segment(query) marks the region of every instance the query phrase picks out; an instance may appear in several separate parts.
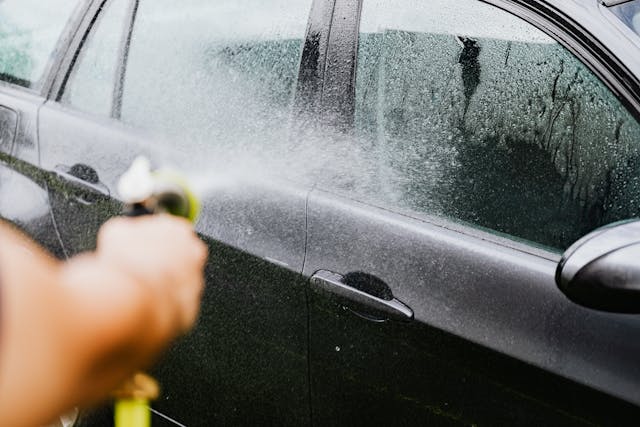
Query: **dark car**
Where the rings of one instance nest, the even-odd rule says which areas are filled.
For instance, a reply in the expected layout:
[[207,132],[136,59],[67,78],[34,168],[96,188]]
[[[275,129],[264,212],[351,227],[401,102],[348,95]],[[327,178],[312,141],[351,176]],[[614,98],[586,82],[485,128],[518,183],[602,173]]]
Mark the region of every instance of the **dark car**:
[[[16,224],[62,259],[93,247],[99,226],[123,209],[115,190],[118,179],[138,154],[185,172],[204,200],[197,230],[211,248],[202,313],[195,331],[172,347],[154,372],[162,385],[162,397],[153,404],[154,426],[267,425],[636,425],[640,416],[640,316],[591,310],[569,301],[555,284],[554,275],[563,252],[576,240],[602,226],[640,216],[640,1],[556,0],[81,0],[3,0],[0,7],[0,217]],[[107,426],[111,423],[109,407],[81,414],[77,426]]]

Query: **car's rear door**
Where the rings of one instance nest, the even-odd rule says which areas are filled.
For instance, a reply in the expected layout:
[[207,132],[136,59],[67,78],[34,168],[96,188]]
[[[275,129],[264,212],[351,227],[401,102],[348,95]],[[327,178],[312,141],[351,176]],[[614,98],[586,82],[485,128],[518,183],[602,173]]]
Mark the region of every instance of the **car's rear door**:
[[[306,198],[309,190],[271,175],[280,148],[287,145],[287,123],[294,95],[311,0],[288,4],[282,1],[240,2],[113,0],[95,1],[83,27],[74,42],[80,53],[68,53],[69,74],[62,70],[50,101],[41,109],[39,124],[43,167],[61,177],[61,186],[49,189],[56,225],[70,255],[93,247],[99,225],[122,209],[115,191],[118,179],[137,155],[144,154],[157,166],[169,166],[183,171],[203,198],[202,215],[195,228],[211,247],[201,317],[194,332],[174,347],[156,371],[163,390],[161,399],[153,404],[156,424],[203,426],[215,424],[270,424],[303,425],[309,422],[307,344],[307,316],[305,287],[300,275],[304,258]],[[86,425],[110,425],[110,417],[99,414],[84,419]]]
[[34,13],[33,8],[36,2],[11,0],[0,3],[0,217],[16,225],[59,257],[64,255],[56,234],[50,211],[46,188],[49,177],[40,170],[37,133],[37,111],[44,102],[52,71],[60,55],[60,51],[73,28],[75,11],[78,19],[83,2],[58,0],[47,3]]
[[340,153],[310,196],[308,207],[308,243],[304,274],[310,281],[310,347],[312,419],[314,424],[463,425],[625,425],[638,418],[640,378],[640,320],[636,317],[593,312],[569,303],[556,288],[553,275],[561,252],[584,233],[607,223],[638,216],[640,188],[640,123],[590,70],[561,45],[534,26],[499,8],[474,0],[338,1],[332,36],[341,42],[329,47],[327,78],[339,83],[341,90],[332,89],[334,106],[353,125],[351,134],[326,143],[324,149]]

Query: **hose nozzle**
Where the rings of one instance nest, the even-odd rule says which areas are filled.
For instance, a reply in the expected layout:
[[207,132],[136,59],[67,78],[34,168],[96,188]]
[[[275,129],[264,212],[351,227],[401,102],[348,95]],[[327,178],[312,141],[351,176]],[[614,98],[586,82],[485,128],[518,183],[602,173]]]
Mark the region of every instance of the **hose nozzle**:
[[184,178],[174,171],[166,169],[152,170],[149,160],[144,157],[137,157],[128,171],[123,174],[118,184],[118,192],[125,204],[125,214],[131,216],[137,216],[146,214],[165,213],[186,218],[194,223],[200,210],[200,204]]

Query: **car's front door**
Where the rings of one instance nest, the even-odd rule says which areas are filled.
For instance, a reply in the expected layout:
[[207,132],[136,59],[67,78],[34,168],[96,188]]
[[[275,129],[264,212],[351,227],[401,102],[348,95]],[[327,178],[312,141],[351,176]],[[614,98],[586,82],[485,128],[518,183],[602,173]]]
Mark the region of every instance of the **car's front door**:
[[350,47],[342,41],[339,49],[357,51],[353,94],[353,129],[348,156],[341,155],[308,200],[308,247],[303,275],[310,279],[310,344],[312,417],[314,424],[463,425],[622,425],[638,418],[640,323],[638,317],[597,313],[569,303],[555,287],[554,274],[561,252],[580,236],[598,226],[640,215],[640,123],[584,64],[546,34],[510,13],[476,0],[364,0],[360,20],[351,16],[359,42]]
[[[112,0],[96,1],[74,43],[82,46],[78,56],[70,51],[70,74],[60,76],[54,96],[41,110],[39,124],[42,166],[60,177],[61,186],[50,191],[55,219],[66,248],[70,255],[93,247],[98,226],[121,210],[116,192],[117,180],[137,155],[145,154],[158,166],[169,166],[184,171],[203,198],[203,211],[195,227],[211,249],[206,274],[207,283],[198,326],[188,337],[172,348],[156,372],[163,391],[160,400],[154,403],[154,425],[304,425],[309,423],[307,344],[307,316],[305,287],[300,275],[304,258],[306,197],[309,192],[288,182],[270,178],[265,150],[286,143],[286,123],[295,90],[299,63],[311,1],[300,1],[293,5],[280,1],[240,2]],[[110,425],[111,421],[104,413],[86,417],[83,425]]]

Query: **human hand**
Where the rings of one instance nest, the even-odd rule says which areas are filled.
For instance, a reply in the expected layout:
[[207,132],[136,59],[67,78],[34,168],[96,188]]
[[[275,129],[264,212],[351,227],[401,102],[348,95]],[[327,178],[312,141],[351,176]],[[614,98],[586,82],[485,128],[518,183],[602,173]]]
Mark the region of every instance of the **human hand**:
[[97,242],[96,256],[102,262],[119,271],[130,275],[138,285],[144,288],[145,298],[152,311],[152,319],[156,321],[160,339],[171,338],[190,329],[193,325],[197,316],[203,285],[203,270],[207,255],[206,247],[197,237],[191,224],[186,220],[166,215],[152,215],[136,218],[115,218],[106,223],[99,231]]
[[74,406],[92,405],[102,400],[137,370],[150,365],[173,338],[189,329],[196,320],[203,286],[203,269],[207,255],[206,247],[196,236],[191,225],[185,220],[164,215],[136,218],[117,218],[107,222],[99,232],[97,251],[81,254],[64,263],[55,260],[30,240],[10,227],[0,223],[0,271],[2,286],[2,336],[4,345],[0,362],[0,425],[43,425],[57,414],[67,411]]

